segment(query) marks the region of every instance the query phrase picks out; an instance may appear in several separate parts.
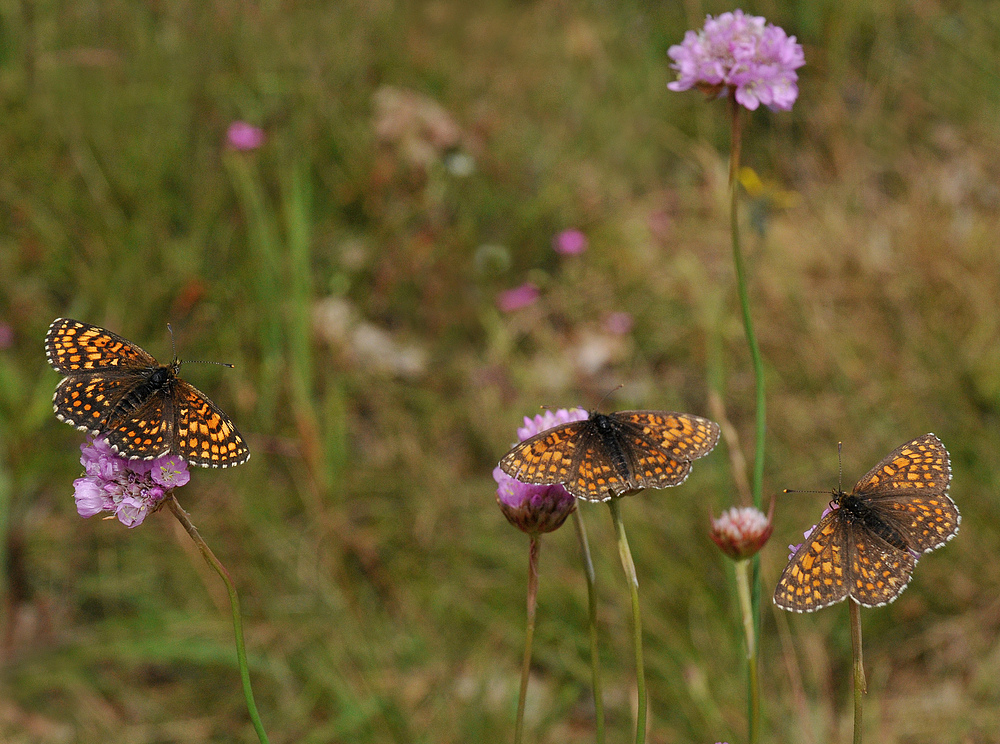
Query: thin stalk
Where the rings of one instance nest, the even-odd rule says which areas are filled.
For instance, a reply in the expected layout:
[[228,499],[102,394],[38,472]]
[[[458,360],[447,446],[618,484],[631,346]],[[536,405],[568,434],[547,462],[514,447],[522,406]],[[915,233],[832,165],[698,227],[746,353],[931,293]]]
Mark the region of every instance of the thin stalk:
[[526,697],[532,654],[532,648],[536,614],[538,579],[538,566],[540,546],[540,536],[535,534],[530,536],[529,557],[529,567],[527,597],[527,622],[524,654],[518,704],[514,743],[521,744],[523,737],[523,724],[526,701]]
[[632,606],[633,630],[633,641],[636,665],[637,707],[635,740],[636,744],[643,744],[645,740],[646,728],[647,704],[644,671],[642,634],[637,575],[621,517],[617,498],[611,498],[608,502],[618,539],[619,554],[629,587]]
[[588,593],[589,626],[591,651],[592,681],[595,709],[596,737],[596,744],[605,744],[605,725],[598,639],[596,583],[596,576],[589,548],[588,537],[583,519],[579,508],[573,511],[574,520],[584,566]]
[[860,607],[854,600],[849,599],[851,632],[854,668],[853,680],[854,684],[854,725],[853,744],[861,744],[862,740],[863,706],[863,696],[867,691],[863,664],[862,641],[860,614]]
[[[755,446],[752,485],[753,504],[758,509],[762,509],[762,489],[764,465],[766,421],[764,374],[763,363],[752,321],[746,274],[740,243],[738,211],[739,195],[738,175],[742,142],[742,125],[741,108],[735,99],[735,94],[731,93],[729,98],[731,117],[731,151],[729,180],[731,203],[731,233],[733,254],[742,319],[753,366],[755,385]],[[760,630],[760,605],[761,587],[759,554],[751,559],[752,574],[751,601],[755,632]],[[754,693],[756,681],[748,676],[748,721],[760,719],[760,699]],[[747,668],[749,676],[752,668],[756,674],[756,658],[754,664]]]
[[759,742],[760,734],[760,723],[759,684],[756,643],[756,633],[751,596],[751,560],[735,560],[736,581],[745,637],[749,684],[748,696],[749,700],[748,741],[752,744]]
[[261,744],[268,744],[268,738],[261,722],[252,691],[246,655],[239,600],[234,584],[227,570],[211,550],[192,523],[188,515],[171,492],[167,497],[166,504],[196,544],[207,562],[215,569],[222,579],[228,591],[232,609],[237,655],[243,690],[249,715]]

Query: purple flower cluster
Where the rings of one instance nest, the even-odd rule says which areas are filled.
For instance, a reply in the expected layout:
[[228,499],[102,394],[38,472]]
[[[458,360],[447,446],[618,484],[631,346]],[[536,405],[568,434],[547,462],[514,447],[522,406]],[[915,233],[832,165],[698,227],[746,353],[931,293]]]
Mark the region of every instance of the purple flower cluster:
[[181,456],[169,455],[152,460],[137,460],[122,458],[113,451],[105,438],[89,438],[81,447],[81,461],[86,474],[74,481],[74,495],[79,515],[87,519],[103,511],[110,512],[128,528],[139,526],[150,512],[154,510],[169,490],[186,484],[190,479],[187,462]]
[[678,71],[678,79],[667,86],[672,91],[684,91],[696,87],[713,95],[732,89],[738,103],[750,110],[755,110],[762,104],[774,110],[790,110],[798,95],[796,69],[805,64],[803,49],[793,36],[789,37],[783,29],[766,22],[763,17],[751,16],[738,10],[721,14],[715,18],[709,15],[701,32],[687,31],[682,44],[669,47],[668,54],[674,61],[672,67]]
[[[498,485],[497,500],[502,512],[511,524],[529,534],[539,534],[549,532],[559,528],[576,507],[575,499],[561,484],[541,485],[523,483],[512,478],[498,467],[493,470],[493,476]],[[588,413],[581,408],[571,410],[561,409],[554,412],[550,410],[533,418],[525,417],[523,426],[516,431],[521,442],[556,425],[587,419]]]

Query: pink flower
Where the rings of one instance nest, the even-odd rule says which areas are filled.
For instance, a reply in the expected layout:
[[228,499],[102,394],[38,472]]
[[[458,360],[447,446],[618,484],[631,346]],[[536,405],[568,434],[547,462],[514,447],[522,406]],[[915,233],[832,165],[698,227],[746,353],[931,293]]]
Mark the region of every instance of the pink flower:
[[537,286],[529,282],[517,287],[500,293],[497,300],[497,305],[502,312],[509,313],[531,305],[538,299],[540,292]]
[[762,104],[774,110],[790,110],[798,95],[796,69],[805,64],[803,49],[794,36],[790,37],[781,28],[765,22],[765,18],[746,15],[740,10],[721,14],[716,19],[709,15],[701,32],[687,31],[682,44],[671,46],[667,53],[674,61],[672,68],[678,71],[678,79],[667,86],[672,91],[683,91],[696,87],[710,94],[719,94],[732,89],[738,103],[750,110],[755,110]]
[[578,255],[583,253],[586,249],[588,245],[588,239],[581,231],[574,229],[569,229],[561,232],[556,235],[553,240],[553,247],[556,252],[565,255]]
[[81,461],[86,475],[74,481],[74,496],[78,512],[85,519],[104,511],[110,512],[128,528],[139,526],[149,513],[156,510],[169,490],[186,484],[190,479],[187,462],[179,456],[169,455],[151,460],[126,459],[115,454],[106,439],[102,437],[94,439],[90,438],[81,446]]
[[726,511],[717,519],[712,518],[711,538],[724,553],[735,560],[741,560],[749,558],[756,554],[766,543],[773,531],[772,519],[774,504],[773,499],[768,515],[753,507],[733,507]]
[[[511,524],[529,534],[540,534],[552,531],[560,527],[576,507],[575,498],[560,484],[537,485],[520,482],[509,476],[498,467],[493,470],[493,476],[498,485],[496,498],[502,512]],[[519,440],[523,441],[555,426],[588,418],[588,413],[581,408],[571,410],[561,409],[554,412],[549,410],[532,418],[524,417],[524,426],[517,429]]]
[[607,314],[603,321],[603,327],[609,333],[616,336],[623,336],[629,333],[633,326],[633,317],[629,312],[618,311]]
[[263,130],[248,123],[243,121],[236,121],[231,124],[227,131],[227,140],[231,148],[240,151],[252,151],[262,146],[266,140],[266,136]]

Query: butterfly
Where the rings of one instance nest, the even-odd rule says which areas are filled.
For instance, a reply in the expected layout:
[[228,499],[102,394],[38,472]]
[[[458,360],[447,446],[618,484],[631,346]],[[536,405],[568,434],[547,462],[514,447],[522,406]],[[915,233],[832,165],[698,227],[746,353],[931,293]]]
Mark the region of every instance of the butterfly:
[[694,460],[707,455],[718,442],[720,427],[710,420],[689,414],[657,411],[623,411],[609,414],[591,413],[587,419],[563,424],[542,432],[515,446],[499,463],[499,467],[511,477],[522,482],[536,484],[562,484],[573,496],[592,501],[604,501],[628,492],[643,488],[662,488],[679,485],[687,478]]
[[801,612],[815,611],[850,597],[863,607],[876,607],[890,603],[906,588],[919,555],[942,546],[957,534],[962,517],[947,493],[951,477],[950,459],[947,451],[935,434],[926,434],[900,446],[871,469],[855,486],[851,493],[835,489],[829,510],[790,559],[776,587],[773,600],[780,608]]
[[168,454],[180,455],[192,464],[208,467],[227,467],[242,464],[250,458],[249,450],[243,438],[226,414],[205,395],[176,375],[182,363],[175,358],[169,365],[161,365],[148,353],[137,345],[106,329],[71,319],[57,318],[51,325],[45,338],[46,355],[51,366],[65,376],[57,386],[52,402],[57,418],[81,430],[106,437],[111,447],[118,455],[132,459],[150,460]]

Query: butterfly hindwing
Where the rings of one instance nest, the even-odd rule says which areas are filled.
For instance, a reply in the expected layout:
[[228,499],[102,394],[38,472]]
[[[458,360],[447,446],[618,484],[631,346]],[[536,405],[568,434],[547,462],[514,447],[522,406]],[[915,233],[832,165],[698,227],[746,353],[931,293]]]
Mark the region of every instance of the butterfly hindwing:
[[176,452],[194,464],[213,467],[226,467],[241,464],[249,458],[249,450],[243,438],[227,415],[202,393],[184,380],[176,380],[176,392],[173,398],[174,411],[174,447]]
[[843,527],[848,539],[848,554],[850,562],[849,583],[849,596],[863,606],[871,608],[885,605],[895,600],[908,584],[916,561],[909,551],[892,545],[871,530],[866,529],[859,524],[847,522]]

